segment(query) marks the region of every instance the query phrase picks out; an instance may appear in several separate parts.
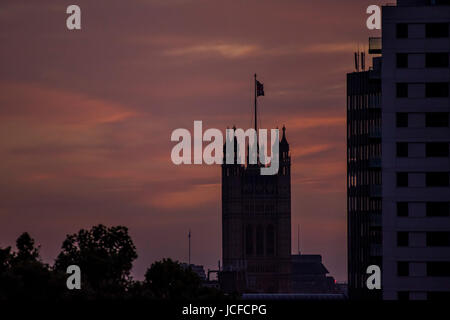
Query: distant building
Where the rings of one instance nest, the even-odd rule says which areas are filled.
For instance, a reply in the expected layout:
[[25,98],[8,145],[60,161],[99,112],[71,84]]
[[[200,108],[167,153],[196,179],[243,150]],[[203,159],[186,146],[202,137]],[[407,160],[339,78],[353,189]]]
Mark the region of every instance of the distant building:
[[348,298],[348,283],[344,282],[336,282],[336,287],[338,292],[344,295],[347,300]]
[[347,299],[345,295],[341,293],[330,293],[326,294],[322,293],[304,293],[272,294],[248,294],[242,294],[242,300],[248,300],[252,301],[256,300],[273,301],[287,301],[298,300],[305,301],[303,300],[314,301],[326,301],[343,300]]
[[348,267],[348,275],[349,297],[353,299],[381,299],[381,292],[376,290],[368,290],[366,286],[367,275],[366,270],[369,265],[377,265],[381,266],[382,260],[381,254],[382,230],[381,224],[382,196],[381,190],[382,184],[381,157],[381,58],[375,58],[372,69],[354,72],[347,75],[347,181]]
[[327,275],[329,272],[323,264],[321,255],[311,255],[299,254],[297,255],[292,255],[292,273],[291,284],[293,293],[306,293],[311,294],[315,293],[319,294],[334,293],[340,292],[336,286],[334,278]]
[[[281,139],[279,143],[279,169],[276,175],[261,175],[260,170],[263,164],[249,164],[249,157],[247,153],[247,164],[238,164],[239,150],[237,140],[234,136],[234,164],[228,164],[225,160],[222,166],[222,238],[223,270],[219,266],[218,279],[222,290],[226,292],[233,292],[266,296],[270,294],[274,297],[291,297],[293,293],[318,294],[326,294],[338,292],[334,279],[328,276],[328,270],[322,265],[322,257],[318,255],[291,255],[291,159],[286,134],[286,128],[283,126]],[[255,131],[257,131],[257,98],[260,94],[258,86],[262,86],[255,78]],[[256,146],[246,146],[247,151]],[[224,161],[226,155],[225,144],[224,149]]]
[[206,276],[204,268],[202,265],[195,265],[191,264],[190,266],[192,271],[197,274],[202,281],[206,281]]
[[198,275],[198,276],[203,282],[207,280],[205,271],[203,265],[196,265],[192,264],[182,263],[182,267],[186,268],[190,268],[194,273]]
[[279,148],[279,172],[275,175],[260,175],[260,165],[243,165],[237,164],[237,149],[235,153],[235,164],[222,164],[222,223],[223,269],[219,275],[220,282],[225,291],[265,293],[283,293],[290,292],[291,257],[291,189],[289,145],[286,138],[286,130],[283,126],[283,132]]

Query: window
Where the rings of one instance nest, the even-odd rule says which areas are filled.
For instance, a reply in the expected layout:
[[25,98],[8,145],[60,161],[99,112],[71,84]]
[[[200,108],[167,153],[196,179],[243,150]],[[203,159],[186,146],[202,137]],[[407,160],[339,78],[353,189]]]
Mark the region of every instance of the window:
[[426,32],[426,37],[429,38],[447,38],[449,35],[449,27],[448,23],[427,23],[425,28]]
[[396,126],[399,127],[408,127],[408,113],[396,113]]
[[408,202],[397,202],[397,216],[400,217],[408,217],[409,213],[409,207]]
[[426,186],[429,187],[445,187],[449,186],[449,173],[447,172],[430,172],[426,173]]
[[397,142],[396,146],[397,152],[397,157],[408,157],[408,143],[406,142]]
[[274,255],[275,251],[275,233],[273,225],[269,225],[267,228],[267,235],[266,239],[267,243],[266,245],[267,255],[272,256]]
[[400,23],[396,25],[396,34],[397,38],[408,38],[408,24],[404,23]]
[[398,261],[400,262],[397,262],[397,275],[400,276],[409,276],[409,262],[402,261]]
[[426,67],[429,68],[447,68],[449,65],[449,54],[445,52],[443,53],[426,53]]
[[247,225],[246,228],[246,254],[248,255],[252,255],[253,253],[253,230],[251,225]]
[[450,232],[427,232],[426,235],[427,246],[432,247],[446,247],[450,246]]
[[429,157],[448,157],[449,155],[449,143],[445,142],[434,142],[432,143],[427,143],[426,146],[426,156]]
[[427,300],[434,301],[450,301],[450,291],[436,291],[434,292],[428,292],[427,295]]
[[406,53],[397,53],[396,60],[397,68],[408,68],[408,54]]
[[425,94],[427,98],[435,98],[448,97],[449,95],[449,83],[447,82],[436,82],[432,83],[426,83],[425,86]]
[[449,125],[449,113],[447,112],[428,112],[430,113],[426,113],[426,127],[448,127]]
[[450,277],[450,262],[448,261],[434,261],[432,262],[427,262],[427,276],[434,277]]
[[427,202],[426,205],[426,213],[427,217],[446,217],[450,216],[450,203],[448,202]]
[[397,294],[399,302],[400,301],[405,301],[409,300],[409,292],[407,291],[399,291]]
[[408,173],[406,172],[398,172],[397,175],[397,187],[408,187]]
[[400,247],[405,247],[409,246],[409,233],[407,232],[397,232],[397,246]]
[[397,98],[404,98],[408,97],[408,83],[397,83],[396,86],[396,94]]

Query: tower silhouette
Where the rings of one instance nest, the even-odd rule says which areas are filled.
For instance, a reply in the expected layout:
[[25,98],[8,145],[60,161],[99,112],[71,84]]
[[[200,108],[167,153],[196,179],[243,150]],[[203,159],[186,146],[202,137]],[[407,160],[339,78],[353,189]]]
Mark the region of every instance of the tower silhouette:
[[[254,165],[244,164],[228,164],[224,161],[222,168],[222,233],[223,265],[222,280],[229,291],[269,293],[282,293],[290,292],[291,256],[291,189],[289,145],[286,138],[286,128],[283,126],[283,132],[279,147],[279,172],[275,175],[260,175],[261,164]],[[235,139],[235,159],[237,159],[237,144]]]

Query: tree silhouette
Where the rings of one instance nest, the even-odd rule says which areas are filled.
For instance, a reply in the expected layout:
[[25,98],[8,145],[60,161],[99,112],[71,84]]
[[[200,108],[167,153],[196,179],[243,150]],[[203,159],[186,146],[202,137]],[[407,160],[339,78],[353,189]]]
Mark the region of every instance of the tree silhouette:
[[223,298],[221,292],[215,289],[204,287],[201,280],[197,274],[191,270],[189,266],[180,264],[179,262],[168,259],[163,259],[152,264],[145,274],[145,280],[143,286],[149,290],[152,294],[152,298],[160,299],[179,300],[185,300]]
[[21,261],[35,261],[39,259],[39,253],[40,247],[35,248],[34,240],[30,236],[27,232],[24,232],[16,241],[16,246],[18,250],[16,257],[16,259],[20,260]]
[[[146,273],[144,281],[133,281],[130,276],[133,261],[137,258],[136,249],[126,227],[120,226],[108,228],[103,225],[97,225],[88,230],[81,229],[78,233],[67,236],[62,245],[62,249],[55,262],[53,268],[42,262],[39,253],[40,247],[35,245],[33,238],[26,232],[19,236],[16,242],[17,251],[13,251],[10,247],[0,249],[0,300],[11,299],[46,300],[101,299],[127,299],[150,300],[159,299],[182,300],[209,299],[224,299],[225,297],[219,290],[205,287],[198,275],[187,265],[167,259],[153,263]],[[66,270],[69,265],[78,265],[81,270],[81,290],[69,290],[66,286],[67,275]]]
[[120,226],[108,228],[103,225],[97,225],[88,230],[81,229],[77,234],[68,235],[62,245],[62,250],[55,262],[55,270],[65,271],[69,265],[77,265],[81,268],[83,295],[89,297],[96,298],[100,297],[105,298],[114,298],[124,295],[131,283],[130,272],[133,262],[137,257],[136,249],[126,227]]
[[12,252],[10,246],[4,249],[0,249],[0,299],[23,299],[44,300],[61,298],[63,295],[63,278],[58,274],[51,271],[48,265],[43,263],[40,258],[39,251],[39,247],[35,247],[34,241],[26,231],[16,241],[17,252]]
[[145,275],[145,281],[147,286],[156,298],[165,299],[175,299],[186,298],[194,296],[199,287],[201,282],[199,277],[193,272],[187,268],[183,268],[180,264],[169,259],[165,259],[154,263],[147,271]]

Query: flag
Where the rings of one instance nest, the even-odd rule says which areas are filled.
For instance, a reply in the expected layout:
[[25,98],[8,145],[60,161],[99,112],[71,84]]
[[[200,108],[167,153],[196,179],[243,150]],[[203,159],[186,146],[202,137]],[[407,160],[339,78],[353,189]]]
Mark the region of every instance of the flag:
[[260,83],[257,79],[256,82],[256,89],[257,97],[260,96],[264,96],[264,87],[262,83]]

